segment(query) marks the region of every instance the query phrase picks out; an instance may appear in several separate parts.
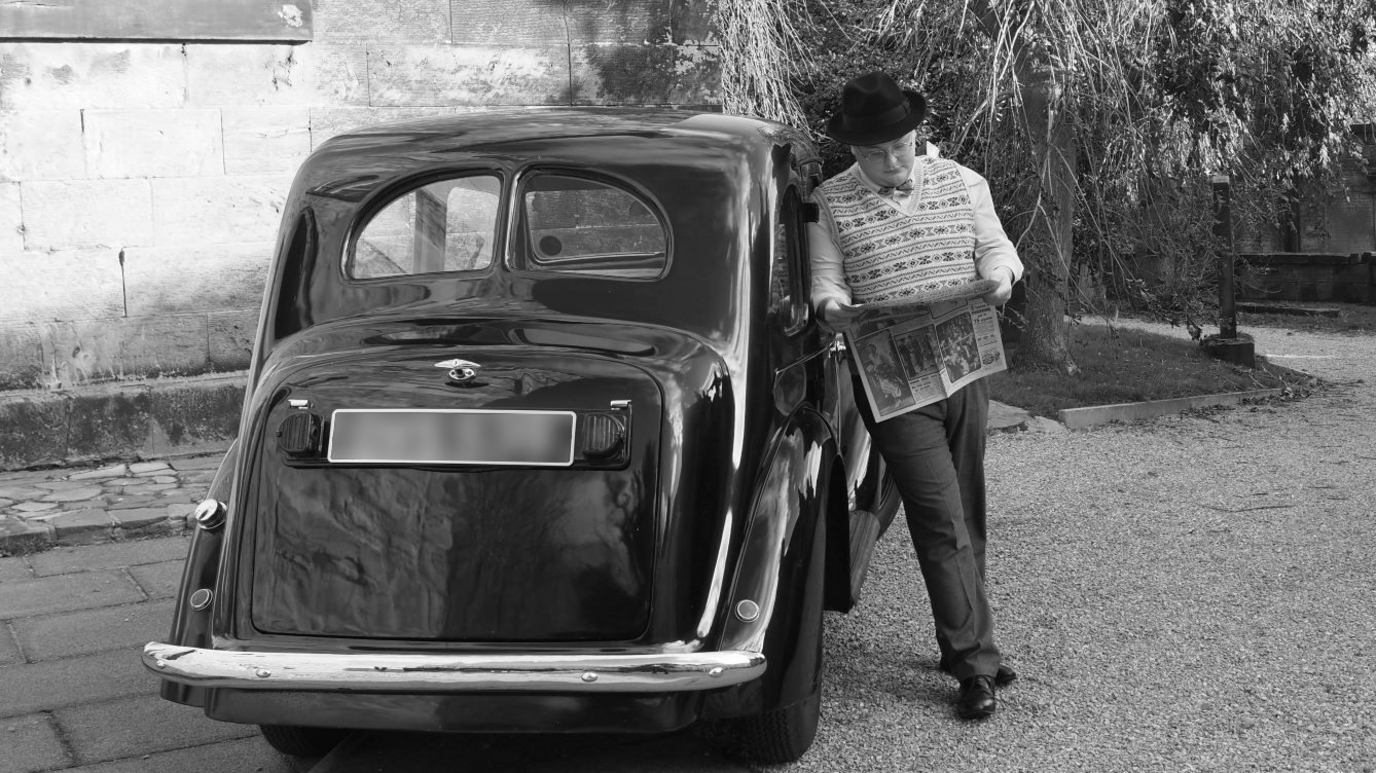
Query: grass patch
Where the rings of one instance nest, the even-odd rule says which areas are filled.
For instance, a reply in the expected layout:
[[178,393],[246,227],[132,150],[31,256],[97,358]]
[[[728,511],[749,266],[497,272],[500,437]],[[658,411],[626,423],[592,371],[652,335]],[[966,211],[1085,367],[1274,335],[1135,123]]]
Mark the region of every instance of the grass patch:
[[1296,388],[1312,383],[1312,377],[1257,358],[1257,368],[1249,369],[1223,362],[1206,354],[1195,341],[1126,328],[1088,323],[1070,326],[1070,353],[1083,372],[1070,376],[1020,363],[1015,352],[1010,352],[1010,370],[989,377],[991,398],[1024,409],[1036,415],[1055,418],[1060,409],[1156,400],[1290,386]]

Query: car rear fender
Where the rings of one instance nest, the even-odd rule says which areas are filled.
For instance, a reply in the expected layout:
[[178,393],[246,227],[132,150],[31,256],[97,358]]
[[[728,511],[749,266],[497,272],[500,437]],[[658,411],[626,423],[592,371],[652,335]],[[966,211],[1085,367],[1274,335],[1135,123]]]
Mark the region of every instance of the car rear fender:
[[[224,526],[223,522],[205,527],[198,523],[194,526],[178,592],[174,600],[172,625],[167,642],[189,647],[209,647],[211,640],[211,613],[216,592],[216,577],[220,567],[224,536]],[[237,437],[231,444],[220,464],[203,501],[215,500],[225,506],[224,518],[232,517],[232,484],[241,446]],[[205,706],[205,689],[162,680],[161,695],[168,700],[194,706]],[[200,598],[193,607],[193,595],[204,588],[211,594],[202,604]]]
[[761,678],[712,696],[707,713],[718,717],[755,714],[795,702],[812,694],[821,685],[820,641],[825,552],[816,542],[825,535],[825,509],[835,456],[835,443],[824,420],[812,411],[797,412],[769,445],[755,491],[735,574],[722,614],[725,618],[721,649],[763,652],[768,668]]

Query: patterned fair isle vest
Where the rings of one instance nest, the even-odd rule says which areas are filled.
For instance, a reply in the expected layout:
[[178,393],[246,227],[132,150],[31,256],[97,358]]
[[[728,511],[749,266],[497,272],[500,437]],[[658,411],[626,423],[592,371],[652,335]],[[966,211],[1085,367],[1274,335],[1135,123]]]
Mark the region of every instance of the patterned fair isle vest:
[[974,260],[974,215],[968,190],[956,162],[938,158],[918,158],[913,195],[917,198],[910,214],[863,185],[855,165],[827,181],[817,189],[830,212],[842,255],[845,275],[855,303],[887,301],[925,291],[958,285],[979,279]]

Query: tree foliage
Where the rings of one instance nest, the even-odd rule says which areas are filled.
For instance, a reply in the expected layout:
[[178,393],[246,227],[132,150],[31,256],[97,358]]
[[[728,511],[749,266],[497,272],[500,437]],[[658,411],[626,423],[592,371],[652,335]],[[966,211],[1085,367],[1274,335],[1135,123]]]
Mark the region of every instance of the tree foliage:
[[[1216,244],[1211,232],[1210,179],[1225,174],[1232,180],[1235,215],[1244,223],[1276,223],[1276,205],[1300,187],[1332,189],[1340,183],[1338,161],[1354,152],[1351,124],[1376,119],[1376,0],[783,0],[718,0],[747,5],[781,43],[774,72],[788,80],[793,102],[820,140],[834,172],[844,161],[843,151],[822,139],[820,128],[839,102],[840,85],[850,76],[881,69],[927,94],[931,107],[930,134],[944,152],[988,176],[1004,222],[1030,269],[1049,280],[1050,293],[1028,303],[1081,306],[1092,298],[1069,299],[1068,276],[1094,276],[1116,294],[1164,314],[1203,316],[1212,305]],[[747,101],[727,108],[762,113]],[[1036,335],[1065,336],[1063,326]]]

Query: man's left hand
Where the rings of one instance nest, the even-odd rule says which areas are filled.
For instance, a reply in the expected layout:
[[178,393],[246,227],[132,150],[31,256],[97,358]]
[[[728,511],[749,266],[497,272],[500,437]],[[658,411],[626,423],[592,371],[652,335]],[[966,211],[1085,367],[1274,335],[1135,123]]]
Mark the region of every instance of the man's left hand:
[[1002,306],[1011,298],[1013,283],[1012,271],[1005,267],[999,267],[994,269],[988,279],[996,279],[999,283],[996,288],[982,296],[982,300],[992,307]]

